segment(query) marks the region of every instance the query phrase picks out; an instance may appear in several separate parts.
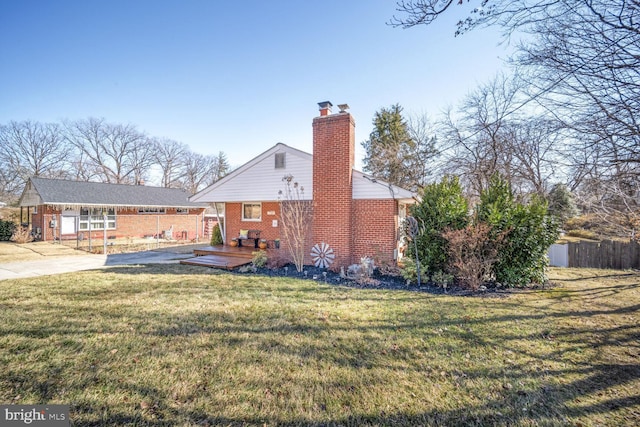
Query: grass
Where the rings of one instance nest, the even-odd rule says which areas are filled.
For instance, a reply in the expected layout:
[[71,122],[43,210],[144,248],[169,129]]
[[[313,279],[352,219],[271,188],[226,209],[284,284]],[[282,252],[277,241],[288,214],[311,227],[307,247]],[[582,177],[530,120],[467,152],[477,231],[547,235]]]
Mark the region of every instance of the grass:
[[1,241],[0,244],[0,264],[5,263],[29,261],[35,261],[45,258],[80,255],[86,255],[86,252],[77,251],[64,245],[54,244],[47,242],[33,242],[22,244]]
[[[50,258],[88,255],[88,241],[82,241],[81,250],[77,250],[78,243],[74,240],[72,241],[63,241],[62,244],[51,242],[32,242],[21,244],[10,242],[0,242],[0,264],[16,262],[36,261]],[[131,252],[149,250],[170,250],[177,253],[192,253],[194,245],[181,242],[161,242],[159,248],[154,239],[151,243],[142,243],[145,239],[140,239],[134,240],[129,244],[127,239],[123,239],[108,247],[108,254],[116,253]],[[93,253],[103,253],[103,247],[102,240],[97,240],[93,242]]]
[[0,282],[0,403],[57,403],[70,405],[74,425],[137,425],[160,426],[232,425],[396,425],[601,426],[637,425],[640,420],[640,343],[640,273],[619,271],[552,269],[555,288],[513,293],[503,297],[457,297],[400,291],[378,291],[329,286],[308,281],[221,273],[211,269],[174,265],[120,267],[99,271]]

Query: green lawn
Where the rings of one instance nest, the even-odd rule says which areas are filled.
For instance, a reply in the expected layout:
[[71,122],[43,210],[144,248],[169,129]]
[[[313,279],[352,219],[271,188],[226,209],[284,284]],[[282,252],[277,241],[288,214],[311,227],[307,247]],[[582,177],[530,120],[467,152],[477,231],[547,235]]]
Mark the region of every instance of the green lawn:
[[640,272],[558,269],[550,271],[557,286],[548,290],[518,292],[502,297],[456,297],[400,291],[378,291],[329,286],[308,281],[225,274],[203,268],[175,265],[150,265],[0,282],[0,403],[69,403],[74,425],[138,425],[163,426],[240,425],[480,425],[529,426],[550,425],[613,426],[640,424]]

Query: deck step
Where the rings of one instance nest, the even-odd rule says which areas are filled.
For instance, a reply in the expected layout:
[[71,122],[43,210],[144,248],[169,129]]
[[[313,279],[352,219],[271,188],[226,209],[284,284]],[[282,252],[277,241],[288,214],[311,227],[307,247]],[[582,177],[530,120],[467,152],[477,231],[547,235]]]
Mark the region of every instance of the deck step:
[[214,246],[205,246],[200,248],[194,249],[193,253],[195,256],[212,255],[216,255],[232,257],[253,259],[252,253],[258,250],[258,249],[246,247]]
[[246,257],[239,256],[219,255],[203,255],[201,256],[197,256],[193,258],[185,259],[180,261],[181,264],[207,267],[214,268],[232,269],[244,265],[251,263],[251,259]]

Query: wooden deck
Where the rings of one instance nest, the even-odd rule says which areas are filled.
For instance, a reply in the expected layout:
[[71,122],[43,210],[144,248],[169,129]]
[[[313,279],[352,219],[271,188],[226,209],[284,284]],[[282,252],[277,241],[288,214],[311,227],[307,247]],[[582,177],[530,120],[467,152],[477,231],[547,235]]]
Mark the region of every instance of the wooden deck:
[[253,257],[252,252],[257,250],[252,247],[233,247],[220,245],[218,246],[204,246],[193,250],[195,257],[179,261],[181,264],[207,267],[214,268],[231,269],[251,263]]

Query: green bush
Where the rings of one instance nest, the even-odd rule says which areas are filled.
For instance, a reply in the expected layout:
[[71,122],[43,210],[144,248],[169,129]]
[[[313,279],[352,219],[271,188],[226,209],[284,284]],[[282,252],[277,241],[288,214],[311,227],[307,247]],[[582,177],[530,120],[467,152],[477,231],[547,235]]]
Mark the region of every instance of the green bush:
[[[428,185],[422,190],[422,200],[411,208],[411,214],[417,219],[420,226],[420,231],[416,239],[418,256],[421,263],[421,268],[430,273],[447,270],[447,252],[446,241],[441,233],[446,229],[454,230],[464,228],[469,222],[467,202],[463,195],[461,186],[457,177],[444,177],[441,182]],[[415,258],[414,244],[410,244],[408,248],[408,258]]]
[[213,229],[212,232],[211,242],[211,246],[219,245],[223,244],[223,240],[222,235],[219,224],[216,224]]
[[265,267],[267,263],[268,259],[266,252],[266,251],[259,250],[261,251],[258,251],[252,252],[252,263],[254,267],[259,268]]
[[432,275],[431,280],[436,286],[446,289],[448,287],[453,283],[454,279],[454,275],[441,271],[437,271]]
[[[479,280],[494,279],[505,286],[525,286],[531,283],[542,283],[545,279],[548,247],[559,237],[558,220],[549,214],[546,201],[534,196],[527,204],[516,200],[507,181],[499,176],[495,176],[488,187],[480,196],[480,203],[476,206],[474,217],[470,212],[457,177],[445,177],[440,183],[428,185],[423,189],[422,200],[411,208],[411,213],[418,221],[420,228],[416,241],[421,268],[428,276],[438,272],[454,274],[459,282],[472,281],[471,287],[479,287]],[[414,268],[410,261],[402,274],[409,279]],[[410,243],[407,258],[413,261],[416,251]]]
[[11,221],[5,220],[0,220],[0,241],[10,241],[11,238],[16,230],[17,227],[15,223]]
[[[407,257],[402,259],[402,265],[400,269],[400,273],[405,280],[407,284],[417,284],[417,280],[418,276],[417,271],[417,265],[414,259]],[[422,284],[426,283],[427,276],[422,266],[420,268],[421,285]]]
[[496,281],[507,286],[524,286],[530,283],[544,283],[548,248],[555,242],[559,234],[557,221],[548,214],[547,203],[542,199],[535,197],[527,204],[517,202],[507,181],[497,175],[491,180],[489,188],[481,194],[477,212],[478,220],[487,223],[491,228],[490,238],[495,238],[502,234],[504,239],[498,250],[498,260],[493,267],[494,274]]

